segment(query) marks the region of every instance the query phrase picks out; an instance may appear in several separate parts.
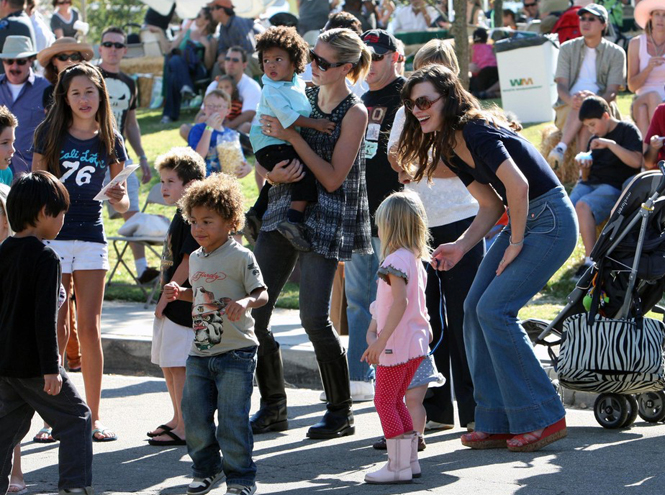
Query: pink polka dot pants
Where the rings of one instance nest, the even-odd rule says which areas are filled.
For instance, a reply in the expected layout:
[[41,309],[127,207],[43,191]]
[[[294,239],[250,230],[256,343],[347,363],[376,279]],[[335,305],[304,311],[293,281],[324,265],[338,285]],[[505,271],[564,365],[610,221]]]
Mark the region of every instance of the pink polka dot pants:
[[405,393],[423,358],[419,357],[397,366],[377,366],[374,404],[380,419],[384,435],[387,439],[396,437],[413,430],[412,420],[404,401]]

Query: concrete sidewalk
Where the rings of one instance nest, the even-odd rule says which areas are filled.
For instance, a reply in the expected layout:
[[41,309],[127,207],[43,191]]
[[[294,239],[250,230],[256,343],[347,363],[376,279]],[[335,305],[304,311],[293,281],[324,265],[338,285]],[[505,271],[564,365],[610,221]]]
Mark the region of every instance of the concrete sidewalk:
[[[306,440],[306,429],[320,418],[324,410],[317,391],[304,389],[288,389],[290,430],[255,437],[254,459],[257,465],[258,494],[280,493],[298,495],[328,493],[347,495],[439,494],[444,495],[583,495],[592,494],[615,495],[651,495],[663,493],[665,452],[662,447],[665,425],[638,422],[628,430],[605,430],[596,423],[592,412],[569,408],[567,418],[570,436],[535,453],[512,453],[505,450],[473,451],[463,447],[459,441],[461,429],[426,434],[427,448],[420,456],[423,476],[412,484],[381,486],[363,484],[364,473],[386,459],[385,453],[372,449],[371,445],[381,434],[380,424],[372,404],[367,402],[355,405],[356,435],[329,441]],[[171,405],[163,380],[147,377],[105,375],[103,383],[102,417],[106,425],[117,432],[119,441],[94,444],[94,486],[98,494],[184,495],[191,476],[191,463],[185,447],[152,447],[147,444],[145,433],[171,418]],[[30,494],[57,492],[57,444],[36,444],[30,440],[41,426],[41,420],[35,415],[30,433],[23,443],[23,465]],[[71,376],[79,391],[83,391],[80,373]],[[220,495],[226,493],[223,482],[210,493]],[[258,407],[258,392],[255,388],[252,411]]]
[[[129,375],[147,375],[161,377],[162,373],[158,367],[150,362],[150,353],[154,312],[154,305],[147,309],[140,303],[105,301],[103,306],[102,321],[102,333],[105,358],[105,372]],[[321,389],[321,383],[313,348],[300,322],[298,310],[278,309],[274,312],[272,320],[272,330],[281,347],[284,365],[286,382],[295,386]],[[595,394],[562,390],[563,400],[568,405],[580,407],[592,407],[595,399]],[[557,378],[546,350],[545,346],[535,346],[535,352],[552,378]],[[344,347],[348,347],[348,336],[341,336]]]

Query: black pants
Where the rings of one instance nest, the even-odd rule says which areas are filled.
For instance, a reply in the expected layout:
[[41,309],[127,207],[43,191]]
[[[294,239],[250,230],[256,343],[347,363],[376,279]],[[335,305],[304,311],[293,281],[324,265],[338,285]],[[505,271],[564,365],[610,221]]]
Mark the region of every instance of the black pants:
[[62,378],[62,389],[58,395],[52,396],[43,391],[44,381],[43,377],[26,378],[0,377],[0,493],[4,494],[7,490],[12,464],[13,449],[28,432],[35,410],[53,429],[53,437],[60,440],[59,451],[59,489],[84,488],[92,485],[92,445],[91,414],[88,407],[79,395],[62,368],[59,370]]
[[[268,171],[272,171],[277,164],[283,161],[295,159],[301,161],[293,146],[285,145],[273,145],[265,147],[255,152],[255,156],[259,164]],[[305,174],[302,180],[291,184],[291,201],[305,201],[311,203],[315,203],[318,199],[315,176],[306,167],[303,162]],[[261,190],[258,198],[253,207],[259,219],[261,219],[267,210],[269,197],[270,184],[266,183]]]
[[[451,391],[451,376],[458,408],[460,425],[464,426],[468,423],[474,421],[475,403],[473,396],[473,385],[467,361],[463,335],[463,322],[464,318],[463,305],[484,254],[484,243],[481,242],[465,255],[453,269],[436,273],[429,268],[426,292],[426,302],[433,333],[432,346],[436,345],[441,335],[439,276],[445,297],[445,309],[447,314],[448,326],[443,334],[443,340],[434,353],[434,357],[437,368],[446,378],[446,382],[442,387],[430,388],[424,401],[428,420],[448,424],[454,424],[454,410]],[[436,247],[441,244],[455,241],[469,227],[474,217],[430,229],[433,239],[432,245]]]

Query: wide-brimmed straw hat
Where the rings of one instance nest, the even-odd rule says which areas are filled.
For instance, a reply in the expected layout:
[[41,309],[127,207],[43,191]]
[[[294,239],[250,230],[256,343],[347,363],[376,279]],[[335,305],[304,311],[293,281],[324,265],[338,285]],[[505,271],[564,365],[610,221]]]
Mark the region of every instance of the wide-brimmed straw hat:
[[41,66],[45,67],[55,55],[66,52],[80,52],[84,60],[89,61],[95,56],[91,45],[87,43],[81,43],[71,37],[63,37],[58,39],[50,46],[40,51],[37,55],[37,60]]
[[7,37],[0,53],[0,59],[18,59],[31,57],[37,54],[33,47],[30,37],[13,35]]
[[641,0],[636,6],[634,12],[634,17],[635,21],[641,29],[645,29],[646,26],[650,18],[651,14],[654,10],[665,10],[665,0]]

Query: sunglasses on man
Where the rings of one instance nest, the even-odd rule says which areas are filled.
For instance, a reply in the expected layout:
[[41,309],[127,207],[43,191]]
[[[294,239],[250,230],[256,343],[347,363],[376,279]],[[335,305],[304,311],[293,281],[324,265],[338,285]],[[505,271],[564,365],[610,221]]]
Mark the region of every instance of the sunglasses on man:
[[332,63],[327,61],[323,58],[317,55],[314,51],[310,49],[309,55],[311,60],[316,63],[317,67],[323,72],[325,72],[330,69],[340,67],[351,62],[344,62]]
[[405,107],[408,111],[413,112],[415,106],[422,111],[429,109],[433,104],[442,98],[441,94],[440,96],[435,99],[431,100],[428,97],[424,96],[419,97],[414,100],[408,99],[404,99],[403,103]]
[[102,44],[100,45],[106,48],[110,48],[113,47],[117,49],[122,49],[126,47],[126,44],[118,42],[113,42],[108,41],[100,43]]
[[19,66],[23,66],[31,60],[27,58],[23,58],[25,59],[3,59],[4,64],[9,66],[14,65],[14,63],[18,64]]
[[230,61],[236,63],[240,63],[242,60],[240,58],[227,56],[223,59],[228,62]]

